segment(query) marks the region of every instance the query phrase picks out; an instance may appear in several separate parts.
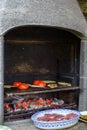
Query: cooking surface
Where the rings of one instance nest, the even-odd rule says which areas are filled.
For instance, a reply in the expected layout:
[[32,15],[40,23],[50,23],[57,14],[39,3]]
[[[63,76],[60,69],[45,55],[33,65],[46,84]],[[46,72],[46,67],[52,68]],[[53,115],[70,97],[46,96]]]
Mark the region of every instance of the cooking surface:
[[[60,91],[69,90],[75,90],[80,88],[78,87],[65,87],[61,86],[63,87],[58,87],[53,89],[48,87],[42,88],[32,88],[30,87],[29,89],[25,90],[20,90],[17,88],[12,88],[14,87],[10,88],[5,88],[5,90],[4,90],[6,95],[15,95],[13,94],[18,95],[24,95],[29,93],[30,94],[38,93],[49,92],[53,92],[58,91],[62,90]],[[9,90],[10,90],[10,91],[9,92]]]

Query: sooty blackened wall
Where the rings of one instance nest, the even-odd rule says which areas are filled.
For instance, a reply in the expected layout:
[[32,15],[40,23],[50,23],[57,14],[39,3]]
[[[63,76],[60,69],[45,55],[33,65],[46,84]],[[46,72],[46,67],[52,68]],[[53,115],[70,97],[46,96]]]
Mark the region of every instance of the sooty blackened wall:
[[46,80],[46,79],[53,80],[66,80],[66,78],[72,82],[73,80],[73,84],[78,85],[79,83],[79,71],[80,43],[80,39],[76,37],[76,36],[69,32],[61,29],[39,26],[26,26],[22,27],[18,27],[13,29],[6,33],[5,37],[4,52],[4,60],[5,58],[4,64],[5,62],[4,69],[4,83],[7,84],[12,84],[12,82],[16,81],[20,81],[30,83],[35,79],[39,79]]

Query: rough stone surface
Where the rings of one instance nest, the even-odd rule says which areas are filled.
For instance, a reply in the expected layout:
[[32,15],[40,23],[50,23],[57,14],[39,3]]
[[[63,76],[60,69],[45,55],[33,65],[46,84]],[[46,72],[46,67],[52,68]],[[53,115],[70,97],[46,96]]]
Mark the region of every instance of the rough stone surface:
[[[10,124],[12,125],[7,125],[11,128],[13,129],[11,130],[20,130],[18,129],[23,130],[40,130],[37,128],[35,128],[32,122],[28,122],[26,123],[25,121],[24,123],[12,124],[14,125]],[[62,130],[87,130],[87,123],[83,123],[79,121],[77,124],[69,128],[65,129]]]
[[[85,36],[83,37],[87,37],[87,23],[76,0],[19,0],[0,0],[0,35],[4,34],[8,30],[14,27],[24,25],[40,25],[53,26],[65,28],[74,30],[79,32]],[[87,98],[86,99],[87,88],[87,65],[87,41],[85,41],[81,43],[81,54],[80,75],[80,87],[85,89],[84,90],[83,92],[82,92],[80,97],[81,109],[86,109],[87,107],[87,102],[86,104]],[[25,130],[34,129],[36,130],[33,125],[29,124],[22,124],[17,126],[13,125],[11,126],[13,130],[23,129]],[[2,65],[3,61],[1,60],[2,58],[2,51],[0,53],[0,71],[2,74],[3,67]],[[79,130],[81,129],[86,130],[85,128],[78,126]],[[4,80],[3,79],[1,73],[0,81]],[[0,117],[4,117],[1,115],[4,113],[0,113]],[[72,130],[76,130],[76,126],[75,128],[74,126]],[[2,97],[0,101],[0,105],[2,103],[1,100],[3,99]],[[4,46],[0,46],[1,48]],[[0,91],[2,92],[1,88]],[[2,108],[3,110],[3,107],[0,108],[0,109]],[[2,109],[1,112],[3,111]],[[2,122],[1,120],[0,123]],[[4,49],[0,49],[2,50]]]
[[3,75],[4,68],[2,67],[4,67],[3,64],[3,57],[4,59],[3,54],[3,37],[0,37],[0,107],[1,105],[0,110],[0,124],[2,124],[4,119],[4,115],[3,110],[4,112],[3,108],[4,100],[2,100],[4,95],[2,94],[4,93],[3,86],[3,78],[4,80]]
[[84,15],[87,21],[87,0],[78,0],[78,2]]
[[82,77],[84,77],[82,76],[87,77],[87,41],[83,40],[81,45],[80,54],[80,76]]
[[79,104],[79,110],[81,111],[85,111],[87,107],[87,77],[81,77],[80,80],[80,91]]
[[42,25],[53,26],[66,28],[75,30],[80,32],[84,35],[87,36],[87,24],[85,19],[76,0],[44,0],[19,0],[21,1],[15,0],[3,0],[5,1],[0,0],[1,1],[0,14],[0,34],[1,34],[7,31],[7,30],[16,26],[25,25]]

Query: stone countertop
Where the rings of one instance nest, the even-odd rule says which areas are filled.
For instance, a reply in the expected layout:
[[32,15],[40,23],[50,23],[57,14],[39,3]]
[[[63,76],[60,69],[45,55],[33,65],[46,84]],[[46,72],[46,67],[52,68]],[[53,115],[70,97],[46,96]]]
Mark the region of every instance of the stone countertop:
[[[37,128],[33,125],[32,121],[27,122],[29,121],[25,122],[27,121],[22,121],[24,122],[11,123],[7,123],[5,124],[11,128],[13,129],[11,130],[41,130]],[[62,130],[87,130],[87,123],[86,123],[79,121],[77,124],[69,128],[65,129]]]

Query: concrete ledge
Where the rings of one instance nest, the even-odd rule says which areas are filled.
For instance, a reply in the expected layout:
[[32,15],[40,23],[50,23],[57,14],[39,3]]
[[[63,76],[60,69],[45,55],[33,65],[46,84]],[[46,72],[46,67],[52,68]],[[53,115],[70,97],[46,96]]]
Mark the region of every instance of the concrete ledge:
[[[8,124],[9,127],[13,129],[11,130],[20,130],[18,129],[23,130],[40,130],[37,128],[35,128],[34,123],[33,125],[32,121],[28,122],[22,122],[18,124],[19,123],[15,124],[17,123],[13,124]],[[87,130],[87,123],[83,123],[79,121],[77,124],[71,127],[66,129],[67,130]]]

